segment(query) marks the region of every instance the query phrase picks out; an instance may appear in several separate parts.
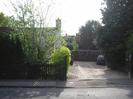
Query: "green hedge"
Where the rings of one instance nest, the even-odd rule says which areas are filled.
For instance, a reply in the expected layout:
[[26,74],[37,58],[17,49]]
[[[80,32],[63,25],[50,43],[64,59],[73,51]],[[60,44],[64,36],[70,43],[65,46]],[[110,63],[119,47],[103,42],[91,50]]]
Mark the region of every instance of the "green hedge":
[[[65,62],[66,61],[66,65],[69,66],[70,64],[71,59],[71,55],[70,50],[66,47],[62,46],[64,47],[62,47],[58,49],[54,50],[54,52],[51,56],[50,63],[55,64],[64,64],[64,60]],[[66,59],[66,60],[65,60],[65,59]]]
[[105,57],[106,61],[106,65],[112,69],[115,69],[124,71],[125,67],[125,54],[126,56],[124,48],[122,51],[122,49],[120,50],[111,49],[113,50],[108,50],[104,52]]

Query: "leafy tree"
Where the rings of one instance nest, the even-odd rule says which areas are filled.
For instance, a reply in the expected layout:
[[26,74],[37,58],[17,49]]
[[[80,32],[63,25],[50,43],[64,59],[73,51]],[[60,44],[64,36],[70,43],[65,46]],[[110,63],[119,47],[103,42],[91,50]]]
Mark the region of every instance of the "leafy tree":
[[[44,28],[48,25],[46,25],[46,20],[48,16],[49,8],[50,10],[51,3],[45,7],[43,6],[42,5],[41,1],[39,1],[40,6],[35,6],[33,0],[22,0],[22,2],[16,3],[18,4],[11,2],[11,3],[15,11],[16,16],[15,14],[12,18],[11,24],[12,26],[17,32],[12,35],[13,38],[15,38],[15,36],[18,36],[21,41],[23,49],[28,60],[28,61],[33,62],[37,62],[37,61],[41,62],[45,62],[50,58],[51,54],[52,53],[54,49],[54,45],[57,39],[56,35],[58,35],[54,33],[59,32],[59,31],[54,29],[48,28]],[[45,12],[47,13],[44,13]]]
[[8,25],[8,17],[6,17],[1,11],[0,16],[0,27],[7,27]]
[[125,66],[125,59],[127,48],[126,43],[128,38],[132,32],[131,32],[133,27],[132,18],[133,14],[130,12],[133,11],[133,1],[129,0],[105,0],[106,7],[103,9],[102,10],[103,18],[103,22],[104,26],[99,30],[98,37],[98,44],[103,50],[105,54],[107,61],[107,65],[111,67],[112,68],[116,68],[123,69],[123,66]]
[[93,21],[88,21],[85,26],[82,26],[79,31],[80,35],[79,38],[79,42],[78,40],[79,44],[77,45],[79,45],[79,49],[96,49],[96,41],[95,43],[96,39],[96,33],[97,29],[101,26],[99,22],[97,21],[91,20]]

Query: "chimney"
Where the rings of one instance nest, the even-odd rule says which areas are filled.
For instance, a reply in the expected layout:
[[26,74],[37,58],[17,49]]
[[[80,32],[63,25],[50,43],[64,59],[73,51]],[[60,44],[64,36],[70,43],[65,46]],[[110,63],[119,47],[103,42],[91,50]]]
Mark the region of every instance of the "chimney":
[[61,31],[61,20],[58,18],[56,21],[56,28]]

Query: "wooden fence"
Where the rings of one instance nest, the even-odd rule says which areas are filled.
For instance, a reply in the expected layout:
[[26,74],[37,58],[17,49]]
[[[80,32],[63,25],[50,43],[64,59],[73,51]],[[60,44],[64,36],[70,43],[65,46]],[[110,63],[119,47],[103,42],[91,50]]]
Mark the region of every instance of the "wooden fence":
[[8,79],[14,79],[29,80],[66,80],[67,70],[67,66],[64,65],[66,64],[42,64],[44,65],[38,64],[30,65],[26,64],[22,65],[18,65],[14,64],[16,65],[4,66],[0,66],[0,80],[6,79],[10,80]]
[[75,51],[72,51],[72,56],[73,60],[80,61],[96,61],[97,57],[100,53],[100,51],[98,50],[79,50]]

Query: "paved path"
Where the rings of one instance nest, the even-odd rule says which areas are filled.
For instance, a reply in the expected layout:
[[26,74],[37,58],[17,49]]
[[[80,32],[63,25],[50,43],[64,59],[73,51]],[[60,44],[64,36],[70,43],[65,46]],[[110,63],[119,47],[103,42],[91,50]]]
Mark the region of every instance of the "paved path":
[[92,79],[126,79],[128,78],[127,74],[120,72],[112,70],[111,70],[105,66],[98,65],[97,66],[95,62],[81,62],[78,61],[74,62],[74,63],[72,67],[71,66],[68,74],[69,81],[70,80],[77,80]]

